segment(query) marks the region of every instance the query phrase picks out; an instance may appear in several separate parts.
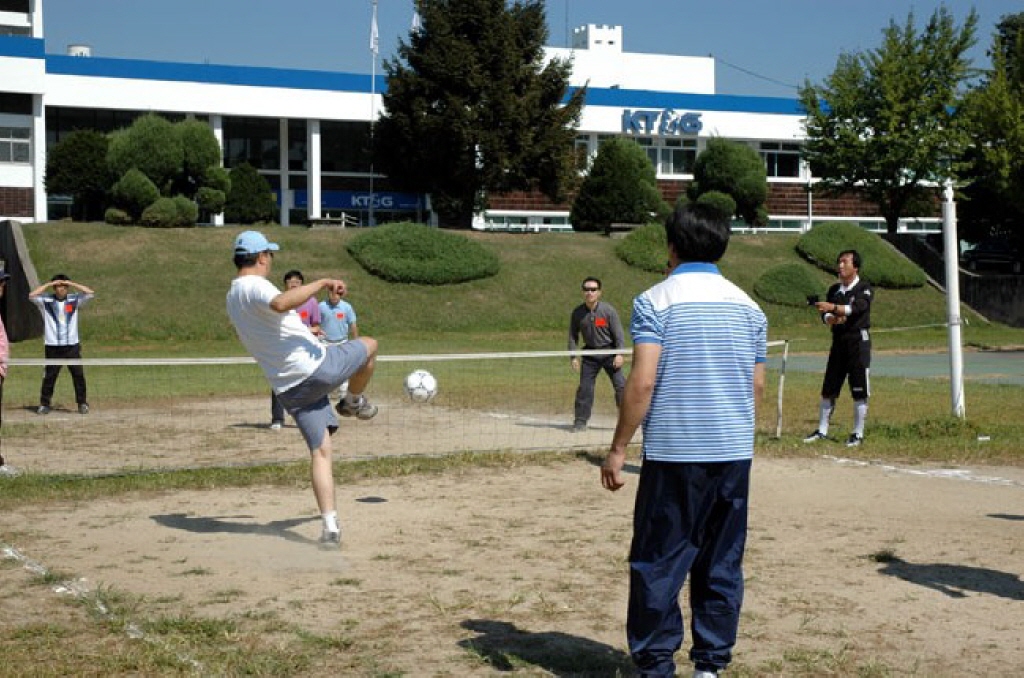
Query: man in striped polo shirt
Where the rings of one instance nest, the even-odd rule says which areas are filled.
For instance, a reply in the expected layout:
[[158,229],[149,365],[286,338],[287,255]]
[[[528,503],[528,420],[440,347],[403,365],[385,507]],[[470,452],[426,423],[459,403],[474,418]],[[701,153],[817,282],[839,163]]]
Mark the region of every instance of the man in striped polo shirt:
[[755,404],[764,394],[768,320],[748,294],[722,276],[716,264],[726,250],[730,234],[728,223],[694,208],[679,206],[666,222],[670,275],[634,300],[631,329],[635,352],[612,444],[601,471],[603,487],[614,492],[622,487],[626,448],[639,426],[643,425],[643,463],[636,496],[633,539],[630,551],[630,591],[626,633],[632,657],[642,676],[675,676],[674,655],[683,642],[683,619],[677,598],[689,572],[693,637],[689,656],[695,665],[695,678],[711,678],[729,664],[736,639],[743,592],[742,562],[747,530],[747,504],[755,425]]

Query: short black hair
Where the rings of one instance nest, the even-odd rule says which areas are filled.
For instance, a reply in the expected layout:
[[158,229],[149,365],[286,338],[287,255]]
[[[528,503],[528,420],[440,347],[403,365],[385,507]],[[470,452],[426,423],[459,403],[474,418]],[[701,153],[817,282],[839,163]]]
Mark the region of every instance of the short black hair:
[[303,274],[299,270],[293,269],[285,273],[283,277],[283,281],[286,285],[289,280],[293,278],[297,278],[303,283],[305,282]]
[[592,282],[596,284],[598,289],[602,289],[602,285],[601,280],[597,278],[592,276],[587,276],[581,284],[581,287],[585,286],[588,282]]
[[861,258],[859,254],[856,250],[851,249],[840,252],[837,256],[836,263],[840,261],[844,255],[852,255],[852,262],[856,270],[860,271],[859,270],[861,267]]
[[51,278],[51,282],[62,281],[66,281],[71,279],[68,276],[62,273],[58,273]]
[[258,258],[261,253],[254,253],[250,254],[242,253],[236,253],[233,258],[233,262],[237,269],[252,267],[257,263]]
[[667,243],[673,247],[677,256],[681,262],[717,262],[724,254],[727,248],[731,233],[730,225],[725,219],[711,210],[695,204],[678,204],[665,223]]

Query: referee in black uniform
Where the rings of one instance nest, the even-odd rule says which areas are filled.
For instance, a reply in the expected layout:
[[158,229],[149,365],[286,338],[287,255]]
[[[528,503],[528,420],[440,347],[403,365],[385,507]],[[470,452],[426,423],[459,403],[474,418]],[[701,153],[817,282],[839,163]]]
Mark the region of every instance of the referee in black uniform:
[[848,448],[862,444],[868,407],[871,346],[869,331],[870,325],[870,311],[873,294],[870,284],[858,276],[862,258],[856,250],[845,250],[837,256],[838,282],[829,288],[825,300],[814,303],[824,323],[831,326],[832,342],[822,387],[818,428],[803,441],[809,444],[827,437],[830,419],[844,382],[848,378],[851,395],[854,401],[854,427],[846,442]]

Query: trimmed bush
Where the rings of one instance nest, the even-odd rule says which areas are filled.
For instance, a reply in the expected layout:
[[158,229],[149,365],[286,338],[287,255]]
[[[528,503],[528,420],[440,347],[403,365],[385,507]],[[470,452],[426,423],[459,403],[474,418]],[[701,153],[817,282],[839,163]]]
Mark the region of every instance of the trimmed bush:
[[796,249],[805,258],[824,270],[835,273],[835,263],[839,252],[849,249],[857,250],[862,260],[860,275],[878,287],[896,289],[922,287],[927,281],[925,273],[915,264],[904,257],[879,236],[866,230],[855,224],[839,222],[828,222],[816,226],[797,241]]
[[129,225],[133,223],[131,216],[125,211],[119,208],[111,207],[105,211],[104,219],[106,223],[113,225]]
[[131,168],[115,183],[111,190],[115,205],[129,214],[133,222],[138,221],[145,209],[156,201],[161,196],[157,187],[143,172],[135,168]]
[[224,210],[226,202],[226,195],[223,191],[205,186],[199,188],[196,195],[196,199],[199,209],[211,214],[218,214]]
[[652,223],[632,231],[615,246],[615,254],[623,261],[629,265],[651,272],[661,273],[665,270],[667,257],[667,239],[665,229],[662,224]]
[[710,210],[711,214],[717,218],[725,221],[730,222],[736,211],[737,204],[735,200],[729,195],[723,192],[714,190],[701,194],[696,200],[696,204]]
[[759,154],[746,144],[717,137],[708,140],[705,150],[697,156],[693,172],[694,178],[687,191],[691,200],[696,200],[705,193],[717,191],[730,195],[736,202],[736,214],[750,225],[758,225],[758,209],[767,199],[768,190],[765,165]]
[[663,215],[667,213],[667,208],[658,191],[655,170],[644,149],[631,139],[613,138],[602,142],[588,175],[583,181],[571,209],[570,218],[574,231],[602,231],[608,234],[612,223],[644,224],[650,221],[652,214]]
[[458,283],[494,276],[499,271],[500,263],[497,256],[482,245],[462,235],[445,232],[422,225],[402,222],[373,228],[351,240],[347,247],[349,253],[369,273],[391,282],[439,285]]
[[174,125],[165,119],[155,114],[149,113],[136,119],[130,127],[113,132],[110,136],[110,143],[107,156],[109,164],[116,175],[123,175],[132,168],[136,168],[153,181],[161,190],[166,190],[177,175],[183,170],[184,154],[180,135],[176,133]]
[[773,267],[764,272],[754,284],[753,289],[756,295],[765,301],[786,306],[803,307],[807,305],[807,297],[811,295],[823,296],[825,288],[820,281],[809,269],[806,264],[794,263],[789,263]]
[[161,197],[143,211],[140,222],[144,226],[154,228],[170,228],[174,227],[178,224],[179,216],[178,207],[175,200],[171,198]]
[[183,195],[178,195],[172,198],[175,205],[176,211],[175,227],[187,228],[195,226],[198,219],[199,209],[198,205],[191,199]]
[[230,170],[230,189],[227,196],[224,212],[226,221],[230,223],[250,224],[275,220],[277,208],[270,184],[265,177],[261,176],[255,168],[247,163],[243,163]]
[[218,165],[211,165],[204,170],[202,178],[203,186],[222,191],[225,195],[231,190],[231,182],[229,174],[226,169]]

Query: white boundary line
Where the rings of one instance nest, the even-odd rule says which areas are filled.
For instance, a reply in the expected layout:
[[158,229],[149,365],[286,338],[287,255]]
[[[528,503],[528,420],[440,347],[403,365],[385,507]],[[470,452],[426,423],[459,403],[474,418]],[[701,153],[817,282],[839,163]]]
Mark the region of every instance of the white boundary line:
[[975,476],[971,470],[955,469],[926,469],[922,470],[895,466],[893,465],[838,457],[831,455],[822,455],[822,458],[841,465],[849,466],[877,468],[887,472],[935,478],[939,478],[994,485],[1024,487],[1024,482],[992,476]]
[[[197,660],[174,650],[165,643],[157,638],[147,636],[137,625],[130,621],[125,622],[125,633],[130,639],[143,640],[173,654],[180,662],[201,673],[203,672],[203,665]],[[27,570],[38,576],[45,577],[49,574],[49,570],[43,565],[25,555],[13,546],[0,542],[0,558],[17,561]],[[55,594],[62,595],[71,595],[84,601],[92,592],[83,579],[78,579],[64,582],[54,585],[52,589]],[[114,620],[114,616],[102,601],[93,596],[90,601],[97,613],[106,620]]]

